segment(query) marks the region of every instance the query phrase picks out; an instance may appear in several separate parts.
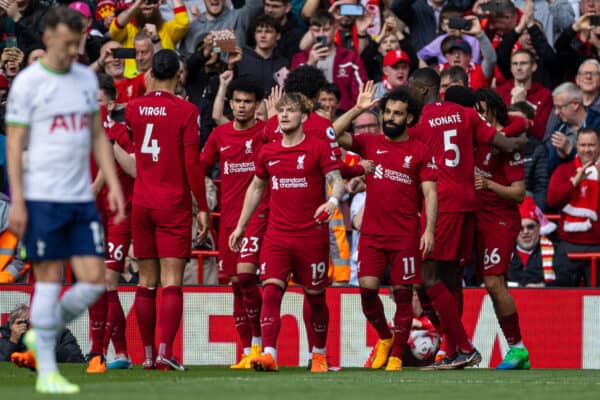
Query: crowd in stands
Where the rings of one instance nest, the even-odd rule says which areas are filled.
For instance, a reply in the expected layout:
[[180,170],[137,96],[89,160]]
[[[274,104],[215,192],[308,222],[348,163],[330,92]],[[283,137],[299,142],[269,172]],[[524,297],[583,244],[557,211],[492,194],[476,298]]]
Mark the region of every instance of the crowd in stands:
[[[332,121],[353,107],[362,88],[370,79],[376,83],[375,99],[407,83],[412,70],[429,65],[440,72],[442,97],[454,85],[471,89],[494,88],[512,115],[519,115],[529,121],[523,162],[527,197],[521,208],[522,224],[508,278],[516,286],[595,286],[600,282],[590,282],[589,261],[570,261],[569,252],[600,252],[600,186],[598,179],[600,167],[600,0],[362,0],[202,0],[0,0],[0,115],[4,115],[8,90],[17,74],[44,55],[43,32],[45,12],[57,4],[67,4],[85,19],[85,33],[79,48],[79,61],[100,75],[101,89],[116,90],[114,98],[109,100],[113,120],[123,122],[125,104],[146,92],[153,55],[160,49],[178,50],[181,66],[177,94],[193,103],[199,109],[201,147],[216,127],[232,119],[226,88],[234,80],[245,78],[258,82],[266,98],[281,88],[289,72],[305,64],[322,70],[327,82],[320,91],[315,111]],[[363,181],[353,179],[347,182],[348,197],[340,205],[338,218],[330,222],[333,272],[330,277],[335,284],[356,284],[356,248],[364,207]],[[375,107],[355,117],[351,130],[356,135],[381,134],[381,112]],[[8,262],[0,267],[1,283],[25,278]],[[8,193],[4,149],[0,157],[0,191]],[[268,100],[257,110],[257,118],[267,120]],[[360,159],[348,151],[344,160],[354,166]],[[543,214],[561,214],[554,227]],[[212,193],[211,209],[219,211],[218,195]],[[4,123],[0,125],[0,145],[4,146]],[[198,248],[208,248],[218,241],[214,237],[211,244],[197,243]],[[217,275],[208,273],[208,283],[217,283]],[[359,5],[359,12],[348,12],[348,5]],[[219,178],[218,168],[213,169],[212,178]]]

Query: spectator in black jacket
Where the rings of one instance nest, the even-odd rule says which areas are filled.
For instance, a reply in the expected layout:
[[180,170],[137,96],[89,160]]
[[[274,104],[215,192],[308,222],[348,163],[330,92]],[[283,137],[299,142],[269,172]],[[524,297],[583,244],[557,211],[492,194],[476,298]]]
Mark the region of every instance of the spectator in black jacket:
[[600,27],[592,26],[590,22],[590,16],[595,15],[600,15],[600,2],[582,0],[580,6],[581,16],[570,26],[563,30],[557,39],[554,45],[559,60],[563,61],[563,65],[564,71],[563,80],[568,81],[573,81],[580,65],[586,58],[597,58],[599,54],[600,42]]
[[515,286],[532,287],[559,286],[575,286],[573,269],[567,255],[561,246],[555,246],[541,231],[547,234],[557,227],[553,224],[542,227],[536,210],[534,201],[527,196],[520,207],[521,219],[521,230],[517,239],[516,249],[513,253],[509,269],[509,282]]
[[441,9],[445,6],[452,6],[462,10],[466,10],[470,8],[472,4],[472,0],[430,0],[426,1],[422,0],[386,0],[384,3],[390,7],[398,17],[408,25],[411,33],[410,40],[413,46],[417,51],[429,43],[439,34],[443,33],[438,30],[439,26],[439,16]]
[[497,58],[497,65],[502,74],[507,80],[513,78],[511,71],[511,55],[516,43],[519,42],[521,48],[527,49],[531,51],[535,54],[537,67],[533,75],[533,80],[538,82],[550,90],[560,82],[561,66],[554,50],[547,40],[541,23],[533,18],[534,12],[532,2],[530,7],[526,7],[517,26],[512,30],[503,36],[501,41],[496,48]]
[[[299,26],[294,16],[291,12],[291,0],[264,0],[264,14],[269,16],[277,20],[281,27],[281,37],[278,41],[276,48],[281,55],[290,61],[292,56],[299,51],[299,45],[304,33],[303,29]],[[254,43],[254,37],[249,38],[249,43]]]
[[[547,167],[548,163],[548,151],[541,141],[537,140],[529,131],[527,134],[528,142],[524,150],[524,165],[526,189],[527,195],[532,197],[541,210],[545,212],[547,208],[546,201],[547,190],[549,179]],[[509,108],[509,114],[520,116],[533,122],[535,111],[529,103],[522,101],[512,104]]]
[[[11,311],[8,321],[0,327],[0,361],[10,361],[12,353],[25,353],[28,351],[22,341],[22,337],[29,328],[29,306],[23,304],[19,304]],[[70,330],[66,329],[58,336],[56,347],[57,362],[83,363],[85,360],[80,347]]]
[[[264,90],[265,97],[269,95],[271,88],[277,84],[277,77],[285,78],[289,64],[289,60],[280,55],[276,49],[277,43],[281,36],[281,26],[277,20],[267,15],[261,15],[255,19],[252,30],[256,45],[254,48],[244,47],[242,58],[236,67],[237,74],[237,78],[242,78],[251,79],[261,84]],[[283,78],[279,80],[283,83]]]
[[45,4],[38,0],[21,0],[9,2],[3,8],[8,16],[13,20],[15,24],[14,28],[18,47],[26,54],[32,46],[41,44],[43,31],[43,20],[48,8]]

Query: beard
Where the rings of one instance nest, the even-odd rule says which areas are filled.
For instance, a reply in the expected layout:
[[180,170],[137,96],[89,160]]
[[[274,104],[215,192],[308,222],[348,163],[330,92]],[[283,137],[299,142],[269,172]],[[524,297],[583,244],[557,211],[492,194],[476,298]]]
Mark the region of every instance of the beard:
[[405,132],[406,128],[406,121],[401,124],[396,124],[390,121],[384,121],[383,130],[384,135],[391,139],[395,139],[401,136]]

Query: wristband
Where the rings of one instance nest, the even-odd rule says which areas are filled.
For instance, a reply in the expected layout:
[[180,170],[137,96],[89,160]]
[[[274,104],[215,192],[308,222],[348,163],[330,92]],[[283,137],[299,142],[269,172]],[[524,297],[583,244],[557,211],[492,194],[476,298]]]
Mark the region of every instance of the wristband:
[[330,197],[328,200],[328,202],[332,203],[335,207],[338,207],[339,205],[339,201],[338,199],[334,197]]
[[358,39],[359,38],[364,38],[362,39],[368,38],[369,35],[365,33],[366,34],[357,34]]

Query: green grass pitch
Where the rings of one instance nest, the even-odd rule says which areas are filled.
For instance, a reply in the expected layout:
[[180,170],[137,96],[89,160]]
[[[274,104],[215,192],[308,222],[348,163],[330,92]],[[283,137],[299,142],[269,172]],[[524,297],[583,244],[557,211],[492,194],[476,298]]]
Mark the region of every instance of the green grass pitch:
[[110,400],[114,399],[135,400],[141,399],[210,400],[228,399],[251,400],[257,399],[308,400],[322,399],[333,400],[443,399],[469,399],[542,400],[559,399],[563,400],[600,399],[600,371],[590,370],[557,370],[497,371],[485,369],[469,369],[462,371],[446,371],[424,372],[408,367],[401,374],[352,368],[337,372],[315,375],[301,368],[283,368],[277,373],[259,373],[252,371],[233,371],[225,367],[192,367],[185,372],[144,371],[138,366],[132,370],[112,371],[98,375],[86,375],[83,365],[61,365],[60,369],[67,378],[81,386],[81,394],[69,396],[46,396],[36,395],[33,389],[35,374],[26,369],[19,369],[8,363],[0,363],[0,399],[5,400],[47,399],[54,398]]

